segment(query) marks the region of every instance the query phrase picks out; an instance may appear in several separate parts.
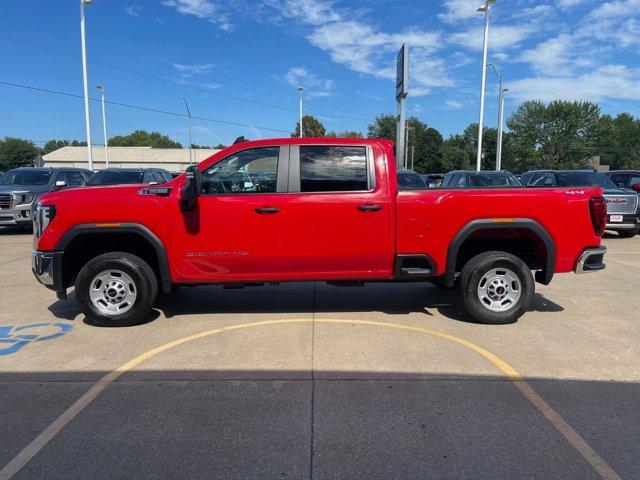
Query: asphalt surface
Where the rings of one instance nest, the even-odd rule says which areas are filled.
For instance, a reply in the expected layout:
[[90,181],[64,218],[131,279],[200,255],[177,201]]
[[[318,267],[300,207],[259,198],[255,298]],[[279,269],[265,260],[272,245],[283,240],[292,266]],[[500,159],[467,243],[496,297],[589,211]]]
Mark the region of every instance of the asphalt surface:
[[[605,238],[607,270],[593,275],[558,275],[549,287],[538,286],[533,310],[513,325],[489,326],[476,324],[462,310],[456,293],[421,284],[373,284],[358,288],[339,288],[320,283],[301,283],[231,290],[214,287],[185,288],[160,300],[155,314],[143,325],[126,328],[100,328],[86,324],[72,296],[65,302],[38,284],[30,273],[31,236],[2,228],[0,240],[0,469],[25,459],[12,477],[3,469],[0,478],[32,479],[81,478],[296,478],[519,478],[542,479],[640,478],[640,239]],[[92,394],[99,379],[135,359],[113,381],[102,383],[97,396]],[[524,380],[510,381],[504,369],[514,369]]]

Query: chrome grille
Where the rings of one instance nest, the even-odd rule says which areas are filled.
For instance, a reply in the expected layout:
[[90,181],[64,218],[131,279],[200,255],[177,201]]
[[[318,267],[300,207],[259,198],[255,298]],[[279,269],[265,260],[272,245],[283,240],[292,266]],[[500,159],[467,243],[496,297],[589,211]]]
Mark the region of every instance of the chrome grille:
[[13,196],[10,194],[0,194],[0,209],[10,209],[12,208]]
[[607,214],[632,214],[636,213],[638,205],[638,195],[604,195],[607,202]]

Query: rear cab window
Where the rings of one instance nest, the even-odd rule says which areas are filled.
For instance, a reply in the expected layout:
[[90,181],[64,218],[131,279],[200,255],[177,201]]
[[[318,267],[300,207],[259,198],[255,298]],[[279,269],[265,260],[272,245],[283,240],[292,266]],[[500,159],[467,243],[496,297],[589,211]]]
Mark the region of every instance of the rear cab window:
[[332,145],[302,145],[296,148],[292,148],[292,155],[290,168],[293,175],[290,176],[289,187],[290,192],[311,193],[334,192],[364,192],[373,190],[375,186],[375,175],[373,167],[373,157],[370,147],[364,146]]

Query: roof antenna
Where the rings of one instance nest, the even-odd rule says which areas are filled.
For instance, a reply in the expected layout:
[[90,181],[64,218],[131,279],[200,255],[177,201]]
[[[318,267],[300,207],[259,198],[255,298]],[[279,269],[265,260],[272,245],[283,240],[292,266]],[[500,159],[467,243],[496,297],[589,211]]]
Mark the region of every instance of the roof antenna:
[[239,136],[233,143],[233,145],[240,144],[238,143],[243,143],[248,141],[250,141],[243,136]]

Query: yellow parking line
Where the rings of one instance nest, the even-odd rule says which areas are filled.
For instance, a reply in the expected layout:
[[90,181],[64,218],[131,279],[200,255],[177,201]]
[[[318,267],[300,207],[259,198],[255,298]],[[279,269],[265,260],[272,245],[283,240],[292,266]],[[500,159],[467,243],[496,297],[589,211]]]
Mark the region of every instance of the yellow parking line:
[[489,351],[467,340],[450,334],[415,326],[384,322],[356,320],[320,319],[285,319],[254,322],[218,328],[185,337],[162,345],[138,356],[103,377],[31,442],[0,471],[0,480],[9,480],[24,466],[77,415],[85,408],[108,386],[124,374],[149,359],[172,348],[188,342],[221,333],[260,326],[296,323],[322,323],[378,326],[416,332],[442,338],[470,349],[486,358],[510,379],[530,403],[536,407],[545,417],[605,480],[621,480],[621,478],[553,408],[527,383],[513,367]]

